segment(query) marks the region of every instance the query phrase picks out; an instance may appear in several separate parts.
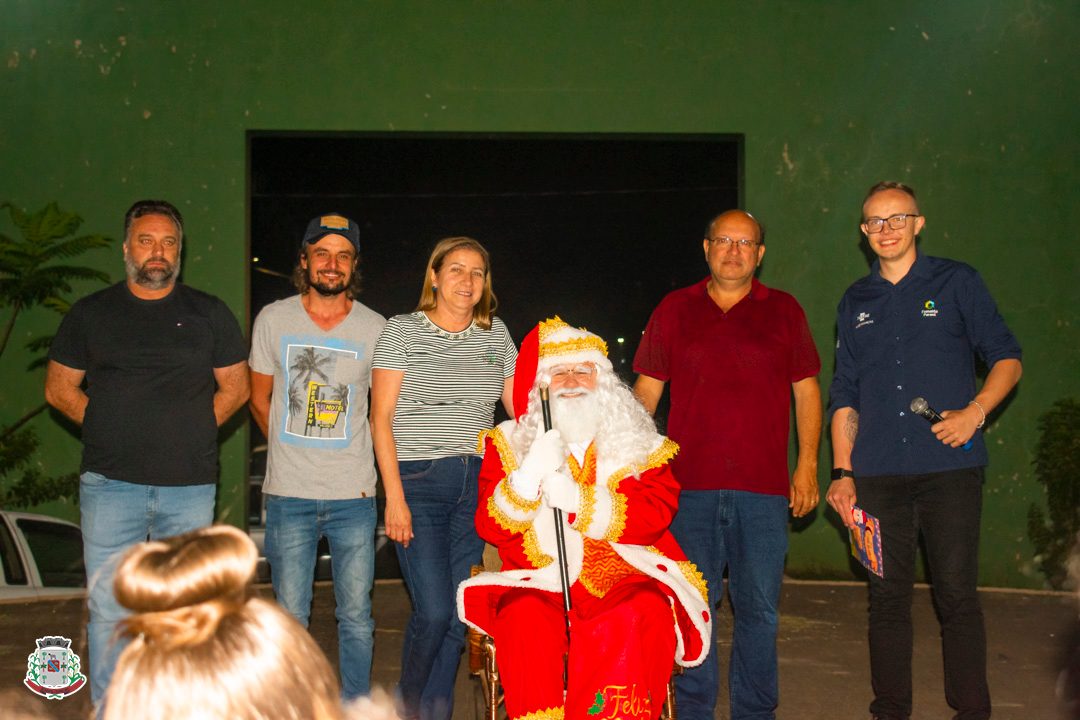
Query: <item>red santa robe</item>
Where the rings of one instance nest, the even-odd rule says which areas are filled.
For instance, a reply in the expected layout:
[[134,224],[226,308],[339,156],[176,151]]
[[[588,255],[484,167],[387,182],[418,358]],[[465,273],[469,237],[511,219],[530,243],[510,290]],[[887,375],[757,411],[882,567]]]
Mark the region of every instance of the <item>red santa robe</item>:
[[494,638],[510,718],[657,718],[674,661],[686,667],[701,664],[710,647],[712,621],[704,578],[681,550],[667,528],[677,508],[679,487],[668,465],[678,446],[660,436],[643,465],[634,468],[613,458],[597,457],[592,445],[580,464],[572,457],[567,461],[579,486],[580,510],[564,517],[572,609],[567,691],[563,702],[563,657],[567,644],[555,538],[554,513],[539,500],[528,500],[515,493],[508,478],[520,463],[508,440],[515,423],[510,420],[482,436],[484,451],[476,525],[480,535],[499,549],[504,571],[480,574],[458,586],[458,611],[463,621]]

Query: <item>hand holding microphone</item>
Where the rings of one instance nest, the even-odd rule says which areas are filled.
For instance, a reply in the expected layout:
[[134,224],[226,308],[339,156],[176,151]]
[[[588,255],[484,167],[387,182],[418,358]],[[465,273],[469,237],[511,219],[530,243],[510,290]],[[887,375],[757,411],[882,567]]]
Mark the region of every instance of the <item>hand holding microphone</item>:
[[[974,427],[961,444],[960,438],[964,436],[959,433],[959,429],[949,427],[947,428],[940,428],[934,431],[939,440],[953,447],[960,447],[965,451],[970,451],[973,446]],[[910,410],[936,426],[947,419],[933,409],[923,397],[916,397],[911,401]],[[960,436],[950,440],[945,440],[952,432]]]

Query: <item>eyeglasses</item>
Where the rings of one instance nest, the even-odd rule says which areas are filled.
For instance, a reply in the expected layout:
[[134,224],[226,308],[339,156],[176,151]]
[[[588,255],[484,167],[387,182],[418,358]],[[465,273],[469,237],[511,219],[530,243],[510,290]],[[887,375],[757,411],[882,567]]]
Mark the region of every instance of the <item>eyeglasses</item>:
[[552,367],[550,371],[551,380],[557,380],[564,381],[572,377],[577,380],[586,380],[596,374],[596,368],[593,364],[587,363],[573,365],[560,365]]
[[743,238],[737,240],[727,236],[719,236],[714,238],[709,238],[710,242],[720,245],[725,250],[729,248],[733,245],[737,246],[740,250],[744,250],[755,247],[760,243]]
[[867,232],[871,234],[881,232],[887,222],[890,229],[897,230],[904,228],[907,223],[907,219],[920,217],[920,214],[914,213],[900,213],[884,218],[871,218],[864,220],[863,224]]

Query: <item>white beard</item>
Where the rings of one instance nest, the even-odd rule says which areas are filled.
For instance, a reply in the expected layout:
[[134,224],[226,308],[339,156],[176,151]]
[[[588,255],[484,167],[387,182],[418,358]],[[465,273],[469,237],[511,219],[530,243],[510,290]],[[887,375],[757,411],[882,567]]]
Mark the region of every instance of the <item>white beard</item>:
[[[569,443],[587,444],[594,439],[599,423],[599,402],[594,392],[577,388],[562,389],[552,394],[551,405],[553,427],[559,430],[564,440]],[[583,393],[577,397],[561,397],[564,393]]]

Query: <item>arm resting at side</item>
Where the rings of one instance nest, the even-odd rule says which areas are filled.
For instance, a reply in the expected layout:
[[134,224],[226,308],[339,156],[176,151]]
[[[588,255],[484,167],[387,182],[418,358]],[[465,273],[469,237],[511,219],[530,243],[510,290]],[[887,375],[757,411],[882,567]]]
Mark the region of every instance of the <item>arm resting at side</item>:
[[375,453],[386,497],[385,524],[386,534],[390,539],[407,547],[414,536],[411,521],[411,514],[404,496],[393,432],[393,420],[399,395],[404,378],[404,371],[377,368],[372,370],[371,395],[371,414],[370,423]]
[[504,379],[504,386],[501,398],[502,405],[511,419],[514,419],[515,415],[513,405],[514,375]]
[[639,375],[633,387],[633,393],[651,415],[655,415],[656,410],[663,393],[665,382],[647,375]]
[[818,455],[822,425],[822,409],[820,388],[816,375],[793,383],[792,388],[794,398],[798,447],[797,465],[791,480],[791,491],[789,505],[794,517],[803,517],[818,504],[820,498],[817,475]]
[[249,403],[249,409],[253,420],[265,436],[269,437],[268,428],[269,414],[273,388],[273,376],[250,370],[250,381],[251,393]]
[[[843,407],[837,409],[833,414],[831,422],[831,434],[833,450],[833,467],[851,470],[851,457],[858,429],[858,414],[852,407]],[[839,480],[832,481],[826,494],[826,500],[837,513],[847,528],[855,528],[851,510],[857,500],[855,482],[850,478],[843,478]]]
[[85,371],[68,367],[50,359],[47,366],[44,392],[46,401],[78,425],[82,425],[89,400],[81,385],[85,376]]
[[246,359],[234,364],[220,368],[213,368],[213,374],[218,387],[213,397],[213,406],[216,422],[219,427],[225,423],[235,412],[247,402],[250,394],[250,384],[248,366]]

